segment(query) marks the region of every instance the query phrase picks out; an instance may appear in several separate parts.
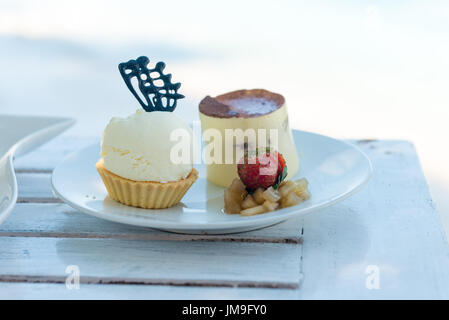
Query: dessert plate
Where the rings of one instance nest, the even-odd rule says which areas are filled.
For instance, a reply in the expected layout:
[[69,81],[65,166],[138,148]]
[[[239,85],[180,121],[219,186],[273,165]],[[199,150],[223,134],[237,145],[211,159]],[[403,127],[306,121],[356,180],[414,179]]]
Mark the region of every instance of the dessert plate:
[[73,207],[85,213],[104,219],[121,223],[159,229],[173,232],[195,234],[221,234],[248,231],[276,224],[289,218],[306,214],[332,205],[350,196],[362,188],[368,181],[372,173],[372,166],[367,156],[355,146],[339,140],[316,134],[294,130],[293,134],[300,161],[300,171],[296,177],[304,177],[308,179],[311,198],[299,205],[249,217],[232,214],[226,214],[223,210],[224,202],[223,197],[224,189],[207,181],[205,164],[194,166],[199,172],[199,177],[183,198],[181,203],[171,208],[155,210],[136,208],[123,205],[109,198],[102,181],[95,168],[95,164],[99,157],[100,145],[96,144],[85,148],[69,156],[53,171],[52,184],[54,194]]
[[45,117],[4,115],[0,115],[0,217],[0,224],[4,221],[11,212],[16,202],[18,194],[17,184],[13,164],[13,158],[24,154],[56,136],[74,124],[75,120],[67,118]]

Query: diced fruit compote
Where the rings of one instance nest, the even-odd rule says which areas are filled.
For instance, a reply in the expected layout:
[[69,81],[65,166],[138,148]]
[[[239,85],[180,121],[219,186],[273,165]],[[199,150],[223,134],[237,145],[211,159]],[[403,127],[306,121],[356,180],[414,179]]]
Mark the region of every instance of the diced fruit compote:
[[299,194],[297,194],[302,201],[308,200],[309,199],[311,195],[309,190],[303,190],[305,191]]
[[257,206],[258,204],[254,199],[252,195],[250,194],[248,194],[245,198],[242,203],[242,209],[246,209]]
[[230,214],[236,214],[240,213],[241,209],[241,205],[237,202],[233,196],[233,193],[227,189],[226,188],[224,195],[224,201],[225,207],[224,207],[226,212]]
[[228,188],[231,191],[237,193],[242,193],[246,191],[246,187],[245,186],[241,180],[236,178],[236,179],[233,180],[231,184]]
[[232,183],[225,191],[224,195],[225,211],[228,213],[233,213],[237,214],[242,210],[242,206],[243,200],[247,193],[245,187],[242,182],[238,179],[234,179]]
[[238,179],[235,179],[231,185],[225,190],[225,212],[230,213],[239,214],[243,216],[252,216],[258,214],[274,211],[278,209],[294,206],[310,198],[310,192],[308,189],[308,182],[305,178],[292,181],[285,181],[280,184],[276,190],[272,185],[268,188],[257,188],[252,194],[248,193],[242,182]]
[[265,200],[264,196],[263,194],[264,190],[263,188],[259,188],[253,193],[253,197],[257,204],[262,204]]
[[[304,178],[293,181],[284,181],[287,174],[287,169],[285,161],[280,153],[266,149],[261,152],[250,155],[247,152],[244,157],[238,164],[238,173],[241,179],[234,179],[231,184],[224,192],[225,212],[232,214],[239,214],[243,216],[251,216],[263,213],[275,211],[280,208],[284,208],[296,205],[310,198],[310,193],[308,189],[308,181]],[[275,168],[272,172],[265,170],[270,166]],[[254,162],[247,161],[252,159]]]
[[295,187],[294,192],[299,196],[305,191],[307,190],[308,185],[308,181],[304,178],[302,178],[294,181]]
[[288,207],[299,204],[301,201],[301,199],[293,192],[291,192],[281,199],[281,207],[283,208]]
[[272,187],[269,187],[263,192],[263,196],[267,201],[276,202],[280,200],[281,198],[281,196],[279,192]]
[[266,210],[264,206],[262,205],[258,205],[258,206],[250,208],[243,210],[242,210],[240,214],[243,216],[250,216],[266,212]]
[[296,186],[296,185],[293,181],[289,180],[288,181],[284,181],[280,187],[279,188],[280,195],[284,197],[294,190],[295,190]]
[[267,200],[267,201],[264,202],[263,205],[267,211],[274,211],[279,205],[279,203],[277,202],[272,202]]

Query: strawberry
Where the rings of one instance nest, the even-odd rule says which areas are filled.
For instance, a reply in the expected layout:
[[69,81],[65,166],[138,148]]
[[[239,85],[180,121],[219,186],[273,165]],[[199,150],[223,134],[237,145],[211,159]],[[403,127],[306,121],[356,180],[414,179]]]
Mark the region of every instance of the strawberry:
[[239,176],[241,180],[250,191],[255,190],[260,187],[265,189],[271,186],[276,188],[287,175],[287,169],[285,160],[281,154],[275,151],[271,151],[268,147],[264,150],[258,150],[254,153],[250,153],[246,152],[243,158],[239,162],[237,166]]

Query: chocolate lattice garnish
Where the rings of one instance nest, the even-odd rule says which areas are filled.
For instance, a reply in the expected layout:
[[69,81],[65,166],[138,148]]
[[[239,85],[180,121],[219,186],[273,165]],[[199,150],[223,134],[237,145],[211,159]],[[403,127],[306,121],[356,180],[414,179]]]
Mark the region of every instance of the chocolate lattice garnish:
[[[147,112],[158,111],[167,111],[172,112],[176,107],[178,98],[179,100],[185,97],[181,94],[177,93],[177,91],[180,87],[182,83],[171,83],[171,79],[172,75],[163,73],[165,66],[165,62],[158,62],[153,69],[149,69],[148,65],[150,61],[148,57],[142,56],[134,60],[130,60],[125,63],[120,63],[118,67],[121,75],[127,86],[131,92]],[[139,89],[145,99],[146,104],[141,98],[136,91],[131,81],[135,76],[137,80]],[[155,84],[162,81],[162,85]]]

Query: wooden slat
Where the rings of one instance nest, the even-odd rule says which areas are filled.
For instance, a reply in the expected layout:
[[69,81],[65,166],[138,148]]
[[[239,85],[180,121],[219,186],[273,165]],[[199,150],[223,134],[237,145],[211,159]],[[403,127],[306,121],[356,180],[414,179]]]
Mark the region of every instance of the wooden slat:
[[[11,216],[0,228],[0,246],[5,247],[2,243],[13,244],[22,242],[21,246],[27,250],[23,257],[19,250],[10,265],[0,264],[0,280],[9,283],[26,283],[36,288],[37,282],[65,282],[65,262],[59,260],[61,243],[66,243],[67,256],[77,258],[84,267],[80,265],[82,275],[81,282],[89,288],[98,288],[97,283],[129,283],[150,284],[154,287],[161,284],[179,286],[233,286],[295,288],[299,286],[300,277],[301,228],[298,219],[288,221],[266,229],[231,235],[186,235],[167,233],[156,230],[123,225],[102,220],[81,213],[60,202],[52,194],[50,181],[52,168],[69,153],[82,147],[76,139],[64,139],[58,138],[15,162],[19,188],[19,200]],[[11,267],[29,256],[31,244],[37,247],[23,270]],[[274,269],[270,267],[268,261],[277,261]],[[272,252],[276,251],[278,256],[272,260]],[[42,265],[41,269],[33,267],[37,265]],[[120,258],[117,251],[124,255]],[[85,253],[94,250],[90,255]],[[83,275],[83,269],[88,271]],[[91,261],[98,261],[97,265]],[[219,253],[220,258],[215,257]]]
[[80,212],[64,204],[43,204],[28,203],[24,204],[17,204],[11,215],[0,227],[0,236],[54,237],[109,238],[156,240],[194,241],[198,240],[217,241],[238,241],[284,243],[301,243],[301,230],[299,217],[292,219],[268,228],[242,233],[226,235],[190,235],[169,233],[153,229],[132,226],[106,221]]
[[171,286],[149,285],[107,284],[80,284],[80,288],[69,290],[65,284],[55,283],[48,283],[0,282],[0,299],[90,299],[157,299],[170,300],[174,299],[205,300],[213,299],[232,300],[279,299],[296,299],[298,296],[298,289],[249,288],[239,287],[232,288],[224,287]]
[[[449,252],[438,216],[434,209],[413,145],[403,141],[387,141],[365,140],[353,141],[368,154],[374,164],[374,176],[366,188],[346,201],[316,213],[304,217],[304,244],[296,247],[303,250],[300,267],[304,279],[299,290],[285,290],[293,293],[291,297],[304,298],[449,298]],[[72,212],[57,221],[46,232],[44,227],[35,234],[44,238],[29,237],[37,220],[42,219],[42,225],[47,224],[45,210],[51,206],[62,208],[63,204],[19,204],[0,232],[8,239],[53,240],[55,247],[59,239],[52,236],[60,232],[73,236],[72,241],[91,241],[91,239],[78,239],[76,234],[88,233],[89,219],[98,220],[85,215],[86,220],[72,234],[69,228],[77,223],[70,217],[80,213]],[[279,290],[269,289],[186,288],[161,286],[141,286],[119,285],[128,288],[140,287],[144,292],[148,288],[156,288],[155,293],[173,292],[177,288],[181,298],[196,296],[187,290],[220,290],[212,292],[241,292],[248,289],[249,294],[257,292],[253,297],[263,297],[262,292],[273,292],[271,298],[276,298]],[[149,233],[121,229],[134,228],[120,225],[119,230],[115,229],[114,224],[103,221],[98,225],[92,225],[92,234],[99,233],[100,229],[104,228],[107,239],[97,239],[93,241],[132,241],[115,239],[124,234],[124,240],[133,233],[142,239],[136,242],[155,242],[145,240]],[[37,151],[23,158],[17,167],[19,173],[49,172],[54,164],[45,164],[45,157]],[[368,266],[380,267],[380,289],[369,290],[366,286]],[[50,284],[28,283],[0,283],[0,288],[4,285],[29,288],[30,295],[42,288],[49,288]],[[60,148],[76,150],[81,146],[76,138],[70,148],[56,139],[45,146],[47,153]],[[101,295],[104,285],[89,284],[83,286],[91,289],[92,296]],[[30,210],[39,214],[32,218],[26,208],[33,205],[42,207]],[[65,290],[62,284],[54,284],[51,293]],[[193,242],[203,244],[236,244],[232,242]],[[53,159],[58,163],[62,158],[59,152]],[[261,245],[257,243],[239,242],[238,244]],[[118,288],[111,296],[120,296]],[[48,219],[55,219],[53,215],[48,214]],[[61,213],[58,208],[54,213],[58,218],[57,212]],[[9,235],[26,237],[13,238]],[[16,213],[18,220],[12,220]],[[184,243],[172,241],[167,241],[171,243]],[[31,219],[27,226],[26,219]],[[64,218],[67,222],[64,228]]]
[[56,166],[59,163],[69,154],[93,143],[99,143],[99,138],[72,137],[64,134],[46,143],[37,149],[25,155],[20,157],[14,161],[16,172],[29,173],[45,172],[50,173]]
[[[300,297],[311,299],[434,299],[449,298],[449,250],[437,213],[434,208],[413,144],[403,141],[364,141],[357,144],[371,157],[374,168],[374,176],[364,190],[344,202],[315,214],[304,217],[303,267],[304,279],[300,291]],[[366,285],[370,270],[368,266],[378,267],[379,275],[379,289],[369,289]]]
[[19,193],[17,203],[57,203],[62,202],[53,195],[51,187],[51,173],[17,173],[16,176],[18,184]]
[[169,285],[232,286],[288,288],[295,288],[299,286],[300,271],[299,267],[300,253],[300,246],[295,244],[254,243],[238,242],[181,242],[177,241],[104,239],[56,238],[0,237],[0,280],[13,281],[64,282],[66,277],[65,270],[68,265],[77,265],[80,270],[80,283],[135,283]]

